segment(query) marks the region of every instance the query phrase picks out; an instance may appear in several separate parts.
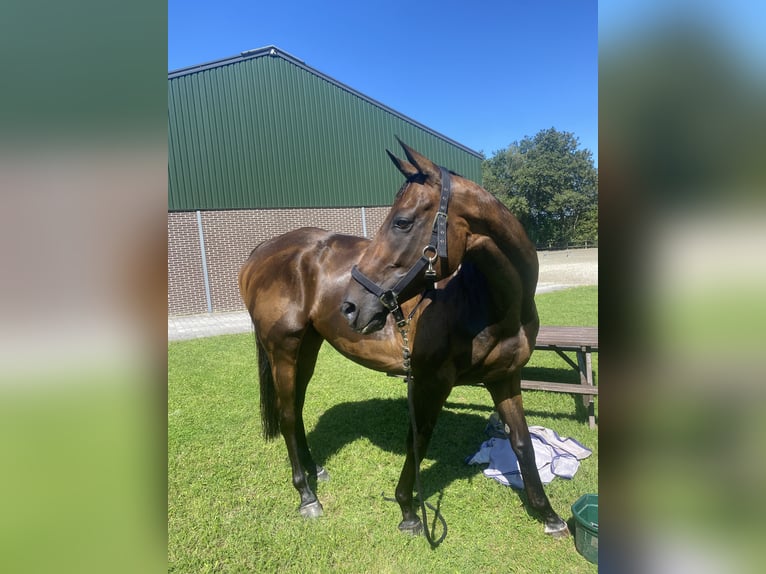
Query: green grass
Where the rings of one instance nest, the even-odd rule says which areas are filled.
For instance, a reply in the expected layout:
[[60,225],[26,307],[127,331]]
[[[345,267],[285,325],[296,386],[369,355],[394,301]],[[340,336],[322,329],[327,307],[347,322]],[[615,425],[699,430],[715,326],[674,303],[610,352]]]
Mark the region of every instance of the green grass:
[[[304,416],[313,456],[331,473],[331,480],[318,486],[317,493],[326,513],[318,520],[306,521],[297,514],[298,495],[291,485],[289,464],[283,440],[266,442],[261,438],[256,360],[252,335],[234,335],[168,344],[168,559],[170,572],[469,572],[594,572],[598,569],[575,552],[574,539],[554,540],[543,534],[543,525],[528,515],[519,493],[482,476],[480,467],[469,467],[462,462],[485,440],[484,427],[492,411],[490,395],[482,388],[456,387],[440,417],[421,473],[428,501],[439,505],[449,527],[447,539],[433,552],[423,537],[412,538],[397,532],[401,515],[397,504],[385,501],[380,494],[392,495],[403,461],[407,424],[406,387],[401,381],[363,368],[343,358],[328,345],[323,345],[314,378],[309,387]],[[598,491],[598,436],[578,407],[579,399],[570,395],[530,391],[523,394],[529,424],[545,425],[590,447],[593,451],[572,481],[557,479],[545,488],[553,506],[566,521],[571,518],[570,506],[581,494]],[[580,288],[538,296],[538,303],[543,324],[597,325],[597,288]],[[532,366],[560,370],[565,381],[567,366],[551,352],[533,356]]]

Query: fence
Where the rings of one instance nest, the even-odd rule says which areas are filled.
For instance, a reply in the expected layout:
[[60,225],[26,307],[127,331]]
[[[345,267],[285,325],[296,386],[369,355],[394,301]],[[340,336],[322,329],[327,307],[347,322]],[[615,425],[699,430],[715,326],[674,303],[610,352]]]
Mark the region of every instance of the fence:
[[545,250],[550,251],[561,250],[591,248],[598,248],[598,240],[594,240],[596,241],[572,242],[564,244],[558,244],[552,241],[545,244],[537,244],[536,249],[540,251]]

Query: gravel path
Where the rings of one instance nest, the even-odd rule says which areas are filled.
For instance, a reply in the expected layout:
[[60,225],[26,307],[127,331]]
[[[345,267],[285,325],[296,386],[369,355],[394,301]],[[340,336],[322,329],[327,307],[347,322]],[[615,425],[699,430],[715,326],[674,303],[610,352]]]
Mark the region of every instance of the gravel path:
[[540,265],[537,293],[542,293],[573,286],[590,285],[598,285],[598,248],[582,249],[559,251],[538,251],[538,257]]

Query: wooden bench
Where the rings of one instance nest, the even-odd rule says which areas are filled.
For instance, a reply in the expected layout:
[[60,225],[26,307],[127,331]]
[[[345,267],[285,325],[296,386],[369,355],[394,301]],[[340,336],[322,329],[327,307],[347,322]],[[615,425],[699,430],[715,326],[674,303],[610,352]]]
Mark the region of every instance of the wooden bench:
[[[535,347],[535,351],[554,351],[568,363],[580,376],[580,384],[560,383],[522,379],[521,388],[525,390],[540,390],[583,395],[583,404],[587,408],[590,428],[595,428],[594,396],[598,394],[598,388],[595,384],[592,366],[592,352],[598,352],[598,327],[576,327],[544,326],[540,328]],[[564,351],[575,352],[577,360],[576,364]]]

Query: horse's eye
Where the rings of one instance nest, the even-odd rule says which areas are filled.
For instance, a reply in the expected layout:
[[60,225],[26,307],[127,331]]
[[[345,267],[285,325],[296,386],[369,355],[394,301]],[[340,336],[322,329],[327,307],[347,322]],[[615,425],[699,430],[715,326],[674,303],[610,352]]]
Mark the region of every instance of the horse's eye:
[[412,220],[400,217],[395,219],[393,223],[394,227],[400,230],[406,231],[410,230],[413,224]]

